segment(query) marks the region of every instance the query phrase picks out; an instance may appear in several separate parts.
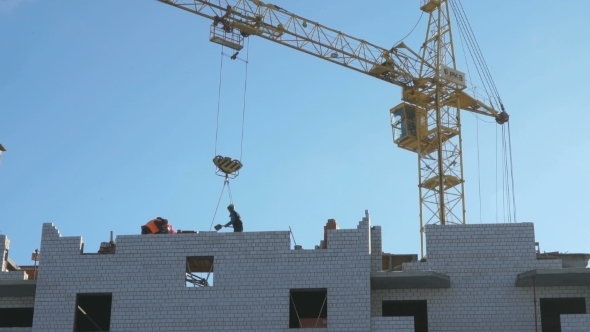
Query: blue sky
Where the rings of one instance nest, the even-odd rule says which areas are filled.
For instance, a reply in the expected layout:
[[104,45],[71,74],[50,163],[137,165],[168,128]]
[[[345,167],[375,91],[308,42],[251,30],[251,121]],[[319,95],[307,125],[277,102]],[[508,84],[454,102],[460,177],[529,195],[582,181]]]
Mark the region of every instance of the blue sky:
[[[111,230],[118,234],[139,234],[141,224],[158,215],[169,219],[176,229],[208,230],[224,180],[214,174],[213,164],[221,47],[208,41],[210,21],[156,1],[80,1],[0,0],[0,141],[7,149],[0,166],[0,232],[12,239],[10,256],[20,264],[29,264],[30,253],[40,245],[41,223],[53,221],[64,236],[83,236],[87,252],[96,252],[101,241],[107,241]],[[233,200],[245,223],[245,231],[292,230],[298,244],[310,249],[322,239],[325,221],[334,217],[342,228],[354,228],[368,208],[373,224],[382,226],[386,253],[420,253],[417,156],[393,145],[388,110],[400,102],[400,88],[269,41],[254,37],[250,38],[242,173],[232,183]],[[517,221],[533,221],[542,251],[589,252],[586,204],[589,197],[590,179],[586,126],[590,121],[585,95],[590,68],[587,58],[590,2],[583,0],[557,1],[462,1],[465,9],[511,120]],[[278,1],[273,2],[304,17],[387,48],[407,34],[420,18],[419,1]],[[496,154],[500,128],[463,112],[463,143],[468,223],[503,223],[495,201],[503,196],[496,183]],[[245,63],[224,59],[217,153],[237,158],[239,154]],[[418,51],[425,33],[426,15],[405,42]],[[226,195],[214,224],[227,222]]]

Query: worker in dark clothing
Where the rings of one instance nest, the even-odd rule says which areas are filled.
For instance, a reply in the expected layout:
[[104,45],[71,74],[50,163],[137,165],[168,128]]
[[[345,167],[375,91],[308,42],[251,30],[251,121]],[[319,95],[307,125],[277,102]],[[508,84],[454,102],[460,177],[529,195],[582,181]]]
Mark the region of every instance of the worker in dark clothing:
[[169,229],[168,226],[168,220],[160,217],[150,220],[146,225],[142,226],[141,227],[141,234],[167,234]]
[[232,10],[230,5],[227,5],[226,9],[226,13],[221,17],[217,16],[215,16],[213,21],[213,25],[216,26],[220,23],[221,23],[225,32],[232,32],[232,28],[228,19],[231,16]]
[[228,227],[233,226],[234,230],[234,232],[242,232],[243,230],[243,224],[240,216],[238,212],[235,211],[234,206],[233,204],[230,204],[227,208],[230,213],[230,220],[226,225],[225,223],[224,227]]

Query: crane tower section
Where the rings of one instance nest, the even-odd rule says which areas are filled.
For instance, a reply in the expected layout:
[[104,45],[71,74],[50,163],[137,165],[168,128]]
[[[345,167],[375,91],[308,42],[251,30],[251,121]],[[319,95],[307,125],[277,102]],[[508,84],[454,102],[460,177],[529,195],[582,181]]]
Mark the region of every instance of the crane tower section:
[[460,100],[458,92],[466,88],[465,75],[456,69],[455,58],[450,21],[450,13],[447,2],[443,0],[423,0],[421,9],[429,15],[426,37],[422,50],[422,61],[415,85],[403,87],[402,98],[405,102],[391,109],[390,114],[395,143],[400,147],[417,153],[418,158],[421,233],[426,224],[465,224],[464,182],[462,164],[462,150],[460,120]]

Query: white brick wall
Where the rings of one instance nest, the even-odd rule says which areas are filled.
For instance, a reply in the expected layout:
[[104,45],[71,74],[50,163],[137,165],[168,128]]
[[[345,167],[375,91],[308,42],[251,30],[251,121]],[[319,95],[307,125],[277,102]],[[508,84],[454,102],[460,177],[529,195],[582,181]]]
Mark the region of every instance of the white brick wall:
[[0,308],[30,308],[34,306],[34,297],[0,297]]
[[[561,268],[561,260],[536,260],[534,241],[534,228],[532,223],[516,223],[512,224],[490,224],[431,226],[426,227],[427,255],[427,262],[403,263],[405,271],[432,270],[447,274],[451,279],[451,289],[424,289],[376,290],[372,291],[372,316],[380,316],[383,300],[427,300],[429,331],[534,331],[534,318],[533,289],[529,287],[515,287],[516,276],[520,273],[535,269],[546,268]],[[539,299],[546,297],[586,296],[586,303],[590,306],[590,287],[537,287],[537,318],[540,327],[540,316]]]
[[25,271],[7,271],[3,272],[0,272],[0,280],[28,280],[28,276]]
[[[30,308],[34,306],[34,297],[0,297],[0,308]],[[29,327],[21,327],[17,328],[13,327],[11,328],[0,328],[0,332],[31,332],[33,328]]]
[[[434,270],[451,276],[451,289],[435,289],[370,290],[370,272],[381,269],[381,230],[379,226],[371,227],[368,213],[355,229],[328,230],[328,249],[291,250],[290,232],[255,232],[233,233],[202,232],[197,234],[160,235],[154,236],[138,235],[118,236],[116,254],[82,254],[83,242],[81,237],[62,237],[53,224],[44,224],[41,249],[43,257],[39,267],[33,329],[22,329],[14,331],[70,331],[74,323],[76,293],[108,292],[113,294],[111,331],[289,331],[289,290],[299,288],[326,288],[328,292],[328,329],[306,329],[306,331],[413,331],[413,317],[381,317],[383,300],[427,300],[429,331],[534,331],[533,291],[531,287],[514,287],[518,273],[540,268],[561,268],[561,260],[536,260],[532,223],[446,226],[428,226],[426,230],[427,262],[404,263],[404,271]],[[214,286],[206,288],[187,288],[184,281],[185,261],[186,256],[209,256],[215,256]],[[590,287],[537,287],[537,316],[540,329],[539,299],[550,297],[585,297],[590,314]],[[589,325],[589,315],[562,315],[562,331],[581,331]],[[30,305],[34,299],[0,298],[0,306]],[[86,253],[95,253],[99,248],[84,248]],[[0,237],[0,246],[8,240]]]
[[561,332],[588,332],[590,329],[590,314],[574,314],[570,315],[560,315],[561,325]]
[[24,271],[7,271],[6,260],[10,245],[10,239],[5,235],[0,235],[0,252],[1,258],[0,280],[26,280],[29,278]]
[[[319,331],[370,331],[370,222],[366,217],[356,229],[332,230],[328,232],[328,249],[290,250],[290,232],[259,232],[227,233],[205,232],[197,234],[117,236],[117,253],[104,255],[92,254],[81,254],[82,237],[62,237],[52,224],[44,224],[41,248],[43,254],[38,273],[33,331],[46,332],[71,330],[74,320],[76,293],[97,292],[111,292],[113,296],[111,323],[111,331],[215,331],[293,331],[289,327],[289,291],[293,288],[327,288],[328,329],[313,329]],[[211,255],[215,258],[214,286],[207,288],[185,288],[184,276],[186,256]],[[96,252],[97,248],[86,248],[86,252]]]
[[373,226],[371,229],[371,271],[378,271],[382,270],[382,243],[381,234],[382,234],[380,226]]
[[392,331],[397,332],[414,332],[414,317],[371,317],[371,332],[388,332]]

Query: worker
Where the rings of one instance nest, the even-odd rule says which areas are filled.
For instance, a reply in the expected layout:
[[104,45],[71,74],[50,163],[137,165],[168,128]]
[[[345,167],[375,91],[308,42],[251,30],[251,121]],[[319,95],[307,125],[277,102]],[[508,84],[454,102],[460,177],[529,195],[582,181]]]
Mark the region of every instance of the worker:
[[234,206],[233,204],[230,204],[227,208],[230,213],[230,220],[226,225],[225,223],[224,227],[228,227],[233,226],[234,230],[234,232],[242,232],[243,230],[243,224],[240,216],[238,212],[235,211]]
[[143,226],[141,226],[141,234],[167,234],[169,231],[168,224],[168,220],[160,217],[151,220]]
[[226,13],[221,17],[217,16],[215,16],[213,21],[213,25],[216,26],[220,23],[221,23],[225,32],[232,32],[232,28],[228,20],[231,14],[231,10],[232,10],[230,5],[227,5],[226,9]]

